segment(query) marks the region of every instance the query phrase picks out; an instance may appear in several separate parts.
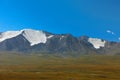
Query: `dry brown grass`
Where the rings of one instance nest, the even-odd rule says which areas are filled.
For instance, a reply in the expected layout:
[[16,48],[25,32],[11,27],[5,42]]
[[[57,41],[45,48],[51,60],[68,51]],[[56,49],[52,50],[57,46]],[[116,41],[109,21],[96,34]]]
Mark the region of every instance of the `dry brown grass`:
[[29,55],[24,56],[20,55],[13,55],[15,56],[9,55],[1,55],[0,58],[0,80],[120,80],[120,56],[83,56],[79,58],[68,58],[50,57],[43,57],[35,55]]

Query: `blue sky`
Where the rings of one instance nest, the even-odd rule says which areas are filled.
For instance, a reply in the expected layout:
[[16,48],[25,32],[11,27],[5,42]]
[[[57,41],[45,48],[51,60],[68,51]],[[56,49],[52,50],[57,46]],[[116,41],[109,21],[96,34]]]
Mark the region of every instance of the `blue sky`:
[[116,41],[120,41],[118,39],[120,36],[120,0],[0,0],[0,32],[11,30],[20,30],[26,28],[36,29],[43,30],[54,33],[60,33],[58,34],[65,33],[70,33],[74,35],[75,36],[88,35],[86,36],[101,38],[108,40]]

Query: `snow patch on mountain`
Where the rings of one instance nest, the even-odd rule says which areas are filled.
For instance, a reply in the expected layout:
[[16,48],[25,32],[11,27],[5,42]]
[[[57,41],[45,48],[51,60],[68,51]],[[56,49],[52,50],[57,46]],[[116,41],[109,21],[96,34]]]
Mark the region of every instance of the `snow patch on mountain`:
[[1,33],[0,36],[0,42],[4,41],[4,40],[12,38],[17,36],[22,33],[20,32],[22,31],[6,31],[8,32]]
[[34,30],[30,29],[27,29],[23,30],[23,36],[29,41],[31,46],[41,43],[46,43],[47,39],[46,34],[42,31]]
[[66,36],[61,36],[60,39],[61,40]]
[[47,37],[49,39],[53,37],[55,35],[51,35]]
[[107,41],[104,41],[100,39],[96,38],[89,38],[88,41],[89,42],[95,47],[93,48],[99,49],[100,47],[104,47],[106,42]]

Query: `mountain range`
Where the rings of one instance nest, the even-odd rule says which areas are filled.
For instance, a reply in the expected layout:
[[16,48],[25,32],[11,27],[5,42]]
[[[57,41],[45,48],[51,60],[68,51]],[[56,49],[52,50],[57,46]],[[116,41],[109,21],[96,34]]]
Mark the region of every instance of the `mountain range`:
[[44,53],[48,53],[53,54],[51,53],[67,54],[71,53],[78,54],[110,54],[114,55],[116,54],[120,54],[120,43],[118,42],[109,41],[97,38],[93,38],[86,36],[84,36],[76,37],[70,34],[55,34],[40,30],[26,29],[22,29],[24,30],[16,31],[11,31],[1,32],[0,35],[0,51],[13,51],[27,53],[33,52]]

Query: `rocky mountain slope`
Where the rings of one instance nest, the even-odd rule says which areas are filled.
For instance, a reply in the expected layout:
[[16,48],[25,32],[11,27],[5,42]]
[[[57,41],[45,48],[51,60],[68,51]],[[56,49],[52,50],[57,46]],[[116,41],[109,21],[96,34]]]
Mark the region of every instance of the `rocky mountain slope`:
[[91,53],[100,54],[120,54],[120,43],[116,42],[112,42],[101,39],[88,37],[89,36],[74,37],[73,35],[69,34],[54,34],[44,31],[35,30],[29,29],[22,29],[24,30],[16,31],[9,31],[0,33],[0,51],[10,51],[27,52],[36,52],[53,53],[61,53],[61,54],[65,53],[69,53],[86,54],[93,54]]

